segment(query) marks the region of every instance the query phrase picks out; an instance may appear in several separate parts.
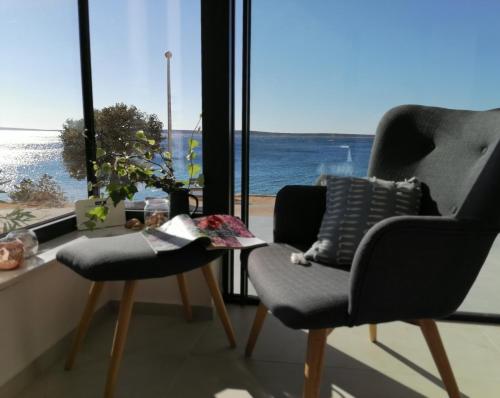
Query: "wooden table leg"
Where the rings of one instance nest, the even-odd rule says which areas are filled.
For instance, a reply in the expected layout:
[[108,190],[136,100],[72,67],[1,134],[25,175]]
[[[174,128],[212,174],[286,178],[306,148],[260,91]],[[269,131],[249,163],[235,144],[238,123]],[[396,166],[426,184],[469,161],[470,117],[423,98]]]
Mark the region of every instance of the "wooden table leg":
[[268,310],[262,302],[258,306],[256,313],[254,321],[248,339],[245,351],[245,356],[250,357],[253,351],[258,337],[262,328],[263,324],[268,312]]
[[236,347],[236,341],[234,333],[223,299],[216,280],[214,276],[209,263],[201,268],[202,272],[204,276],[208,287],[213,299],[215,306],[224,328],[228,338],[231,347]]
[[191,321],[193,316],[192,315],[192,309],[190,304],[186,281],[185,274],[181,273],[176,275],[179,289],[183,305],[186,320]]
[[105,389],[105,398],[113,398],[115,393],[119,369],[127,337],[128,331],[134,300],[134,291],[138,281],[134,280],[132,281],[126,281],[123,292],[120,306],[118,318],[115,330],[115,334],[112,347],[111,357]]
[[77,354],[80,350],[89,327],[98,302],[98,300],[104,286],[104,282],[92,282],[89,292],[87,302],[77,329],[74,340],[65,364],[65,369],[70,371],[73,367]]

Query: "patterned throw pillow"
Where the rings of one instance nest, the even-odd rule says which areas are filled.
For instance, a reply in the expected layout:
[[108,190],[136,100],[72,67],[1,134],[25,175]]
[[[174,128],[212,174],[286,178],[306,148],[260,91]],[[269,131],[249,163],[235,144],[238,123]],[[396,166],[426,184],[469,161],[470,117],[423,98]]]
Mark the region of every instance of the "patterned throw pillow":
[[415,178],[399,182],[389,181],[373,178],[338,177],[329,175],[326,179],[327,190],[326,197],[326,208],[318,236],[318,239],[305,254],[305,259],[332,265],[347,266],[351,264],[356,250],[363,236],[374,224],[388,217],[400,215],[413,215],[418,214],[420,208],[421,192],[420,182]]

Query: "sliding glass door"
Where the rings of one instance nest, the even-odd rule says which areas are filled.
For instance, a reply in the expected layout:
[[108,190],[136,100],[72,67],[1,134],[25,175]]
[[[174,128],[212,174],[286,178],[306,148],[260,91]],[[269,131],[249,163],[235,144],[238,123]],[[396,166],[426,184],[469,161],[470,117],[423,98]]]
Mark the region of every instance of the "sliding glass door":
[[[443,0],[437,1],[333,1],[329,0],[272,2],[261,0],[252,0],[251,24],[249,178],[249,225],[254,232],[268,240],[272,239],[272,212],[276,193],[286,184],[314,184],[321,174],[366,176],[373,137],[379,120],[388,109],[401,104],[419,104],[453,108],[480,110],[500,107],[500,27],[497,22],[500,4],[494,0],[480,2]],[[467,311],[500,314],[500,243],[494,246],[480,276],[461,309]]]

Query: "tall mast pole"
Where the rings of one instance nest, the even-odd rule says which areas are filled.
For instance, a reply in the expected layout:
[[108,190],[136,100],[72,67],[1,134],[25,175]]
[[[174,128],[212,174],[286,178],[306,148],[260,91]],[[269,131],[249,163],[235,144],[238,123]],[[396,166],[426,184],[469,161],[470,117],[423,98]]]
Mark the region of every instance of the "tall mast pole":
[[172,155],[172,126],[171,103],[171,89],[170,66],[170,60],[172,57],[172,52],[168,51],[164,54],[167,60],[167,97],[168,119],[168,125],[167,129],[168,139],[168,151]]

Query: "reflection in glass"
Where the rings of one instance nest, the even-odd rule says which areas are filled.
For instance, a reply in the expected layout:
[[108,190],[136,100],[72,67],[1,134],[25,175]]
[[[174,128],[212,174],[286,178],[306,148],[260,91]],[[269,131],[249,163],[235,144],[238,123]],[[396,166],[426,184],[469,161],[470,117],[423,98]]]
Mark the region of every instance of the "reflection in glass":
[[[77,3],[60,0],[48,1],[0,1],[0,50],[2,57],[0,70],[0,233],[36,223],[73,211],[73,201],[87,197],[86,182],[74,180],[64,167],[62,158],[63,144],[59,135],[66,118],[81,118],[82,112]],[[80,127],[77,134],[84,133]],[[84,148],[78,149],[83,154]]]

